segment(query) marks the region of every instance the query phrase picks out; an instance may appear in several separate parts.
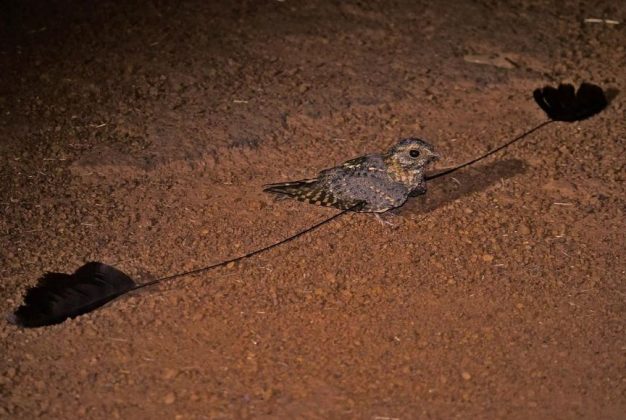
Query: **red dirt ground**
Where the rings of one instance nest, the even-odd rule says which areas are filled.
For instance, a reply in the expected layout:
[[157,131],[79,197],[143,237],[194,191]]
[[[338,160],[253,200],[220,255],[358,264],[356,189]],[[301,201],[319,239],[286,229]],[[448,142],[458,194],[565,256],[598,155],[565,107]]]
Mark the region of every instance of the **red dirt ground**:
[[[622,1],[505,2],[342,1],[136,2],[29,1],[0,5],[0,178],[0,310],[7,314],[20,303],[24,292],[45,271],[71,272],[87,260],[107,261],[140,280],[206,265],[277,240],[336,212],[296,202],[274,200],[260,191],[265,183],[306,177],[359,154],[384,150],[402,136],[420,136],[432,142],[443,157],[440,168],[468,159],[545,120],[529,94],[544,84],[589,81],[623,92],[626,87],[626,6]],[[410,200],[393,218],[394,227],[383,226],[370,215],[351,215],[285,246],[231,267],[203,274],[119,300],[98,311],[46,329],[22,330],[1,322],[0,417],[9,418],[466,418],[624,418],[626,411],[626,99],[619,93],[605,112],[585,122],[551,124],[505,152],[455,176],[432,181],[428,195]],[[621,24],[585,23],[585,18],[612,18]]]

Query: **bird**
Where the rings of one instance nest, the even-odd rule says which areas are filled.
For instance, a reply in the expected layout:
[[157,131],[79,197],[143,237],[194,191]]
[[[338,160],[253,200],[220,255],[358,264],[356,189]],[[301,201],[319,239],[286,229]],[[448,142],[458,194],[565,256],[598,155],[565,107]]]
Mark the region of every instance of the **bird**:
[[314,178],[266,185],[263,191],[277,195],[316,205],[346,210],[351,209],[357,212],[376,213],[383,213],[402,206],[410,196],[416,196],[426,193],[425,167],[439,158],[432,145],[422,139],[413,137],[401,139],[385,153],[367,154],[347,161],[340,165],[322,171]]

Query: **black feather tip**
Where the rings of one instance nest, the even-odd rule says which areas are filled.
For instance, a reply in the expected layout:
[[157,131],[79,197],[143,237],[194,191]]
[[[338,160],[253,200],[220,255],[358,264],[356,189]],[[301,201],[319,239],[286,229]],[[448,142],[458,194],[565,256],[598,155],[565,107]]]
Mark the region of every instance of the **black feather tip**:
[[602,88],[596,85],[589,83],[582,83],[576,92],[574,85],[568,84],[561,84],[556,88],[548,86],[534,90],[533,95],[536,102],[548,116],[551,120],[571,122],[582,120],[590,117],[602,111],[609,104]]
[[13,312],[8,318],[9,322],[19,326],[28,328],[45,326],[60,323],[68,318],[72,318],[94,310],[112,300],[134,289],[137,285],[130,277],[114,267],[98,262],[90,262],[77,269],[73,274],[57,273],[47,273],[39,279],[38,284],[27,291],[22,305]]

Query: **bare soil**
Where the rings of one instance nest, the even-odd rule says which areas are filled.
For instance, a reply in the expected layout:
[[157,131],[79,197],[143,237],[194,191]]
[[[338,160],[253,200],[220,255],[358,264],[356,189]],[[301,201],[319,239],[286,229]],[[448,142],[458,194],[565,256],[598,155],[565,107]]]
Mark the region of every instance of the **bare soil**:
[[[70,272],[88,260],[106,261],[140,281],[205,265],[266,245],[333,214],[335,210],[288,201],[275,201],[261,191],[263,184],[312,176],[319,170],[364,153],[383,150],[403,136],[419,136],[432,142],[443,157],[440,168],[464,161],[546,120],[531,98],[532,89],[551,83],[589,81],[623,92],[626,87],[626,5],[619,1],[440,1],[209,1],[4,1],[0,7],[0,311],[7,314],[20,303],[24,292],[45,271]],[[507,151],[455,175],[433,181],[426,196],[414,198],[396,213],[390,228],[367,214],[349,215],[283,247],[233,266],[189,278],[116,301],[100,310],[53,327],[25,331],[0,321],[0,418],[396,418],[619,419],[626,414],[626,98],[619,92],[607,110],[586,122],[550,124]],[[586,18],[614,19],[621,24],[584,22]]]

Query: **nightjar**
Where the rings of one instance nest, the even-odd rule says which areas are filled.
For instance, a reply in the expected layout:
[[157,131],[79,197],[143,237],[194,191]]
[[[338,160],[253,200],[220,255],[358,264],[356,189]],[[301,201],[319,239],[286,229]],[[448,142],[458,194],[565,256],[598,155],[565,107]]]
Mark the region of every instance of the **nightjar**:
[[292,198],[313,204],[346,210],[351,209],[355,211],[381,213],[399,207],[404,204],[408,197],[426,193],[426,182],[424,176],[425,167],[439,157],[431,145],[419,138],[408,138],[400,141],[384,154],[369,154],[348,161],[338,166],[321,171],[316,178],[267,185],[264,191]]

